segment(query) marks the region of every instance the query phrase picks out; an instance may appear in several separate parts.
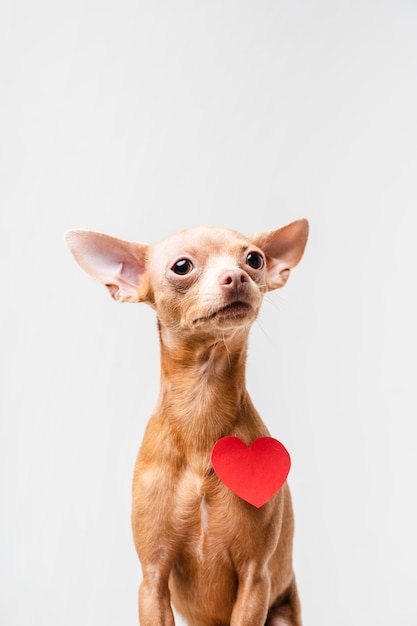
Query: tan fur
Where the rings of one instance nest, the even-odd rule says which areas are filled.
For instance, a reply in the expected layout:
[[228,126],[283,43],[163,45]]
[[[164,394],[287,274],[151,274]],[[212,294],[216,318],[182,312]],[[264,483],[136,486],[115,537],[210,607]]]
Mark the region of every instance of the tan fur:
[[[126,242],[88,231],[71,231],[66,239],[76,259],[86,271],[106,285],[114,298],[121,301],[145,301],[155,309],[158,319],[161,355],[161,382],[158,403],[147,427],[134,471],[132,521],[134,541],[142,565],[143,577],[139,595],[139,613],[142,626],[171,626],[174,622],[170,601],[191,626],[301,626],[300,609],[292,565],[293,515],[289,490],[286,483],[274,497],[259,509],[243,501],[224,486],[215,475],[209,459],[213,445],[221,436],[236,435],[249,445],[257,437],[269,435],[245,388],[245,364],[249,329],[258,314],[264,292],[284,285],[291,270],[301,259],[307,238],[307,221],[300,220],[278,230],[248,238],[229,230],[205,227],[184,231],[155,246]],[[173,267],[181,258],[192,261],[192,270],[182,277],[176,274]],[[262,268],[252,268],[248,262],[248,253],[256,252],[265,260]]]

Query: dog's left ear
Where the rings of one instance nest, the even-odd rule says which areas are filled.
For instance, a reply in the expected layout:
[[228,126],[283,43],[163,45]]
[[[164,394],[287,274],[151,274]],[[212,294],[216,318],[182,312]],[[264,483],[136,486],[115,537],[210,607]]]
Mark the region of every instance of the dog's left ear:
[[257,234],[250,239],[252,243],[262,249],[266,256],[267,266],[267,286],[270,291],[284,286],[289,276],[290,270],[298,264],[302,257],[304,251],[308,236],[309,227],[306,219],[302,219],[293,222],[283,227],[276,230]]

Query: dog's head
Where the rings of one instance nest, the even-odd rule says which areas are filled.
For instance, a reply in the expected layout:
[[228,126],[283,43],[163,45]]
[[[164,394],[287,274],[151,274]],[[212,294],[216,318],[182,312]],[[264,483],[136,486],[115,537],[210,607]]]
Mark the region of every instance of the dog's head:
[[67,245],[78,263],[91,276],[106,286],[114,299],[120,302],[147,302],[155,309],[162,327],[195,333],[199,331],[210,334],[215,331],[233,329],[250,325],[257,316],[264,292],[284,286],[292,268],[298,264],[303,254],[308,234],[308,224],[306,220],[298,220],[277,230],[260,233],[248,238],[232,230],[214,227],[198,227],[183,231],[155,245],[124,241],[104,234],[82,230],[70,230],[66,236]]

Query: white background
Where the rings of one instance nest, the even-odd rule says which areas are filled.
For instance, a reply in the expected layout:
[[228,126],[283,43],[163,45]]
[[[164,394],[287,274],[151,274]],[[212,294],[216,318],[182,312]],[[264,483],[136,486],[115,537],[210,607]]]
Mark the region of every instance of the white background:
[[284,442],[294,458],[290,478],[297,519],[295,561],[306,626],[417,626],[416,589],[416,338],[417,6],[413,0],[293,1],[244,0],[178,1],[81,0],[62,2],[7,0],[1,4],[0,27],[1,376],[0,469],[0,626],[136,626],[136,593],[141,574],[130,533],[130,484],[137,449],[157,396],[159,359],[155,315],[146,305],[120,305],[78,268],[62,243],[65,230],[77,227],[94,229],[127,239],[155,242],[185,227],[207,223],[234,228],[248,235],[307,216],[312,232],[305,256],[284,290],[270,295],[250,339],[248,388],[272,434]]

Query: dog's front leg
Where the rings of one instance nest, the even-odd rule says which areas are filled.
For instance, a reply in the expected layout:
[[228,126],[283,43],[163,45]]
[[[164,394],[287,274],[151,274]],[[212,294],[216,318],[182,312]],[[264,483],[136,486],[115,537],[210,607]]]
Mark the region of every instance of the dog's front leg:
[[270,581],[268,573],[259,569],[257,565],[249,565],[247,569],[243,574],[239,575],[239,583],[237,597],[233,609],[230,626],[264,626],[267,617],[270,593]]
[[153,567],[143,567],[143,579],[139,589],[139,616],[141,626],[174,626],[174,619],[170,601],[170,595],[168,585],[168,576]]

